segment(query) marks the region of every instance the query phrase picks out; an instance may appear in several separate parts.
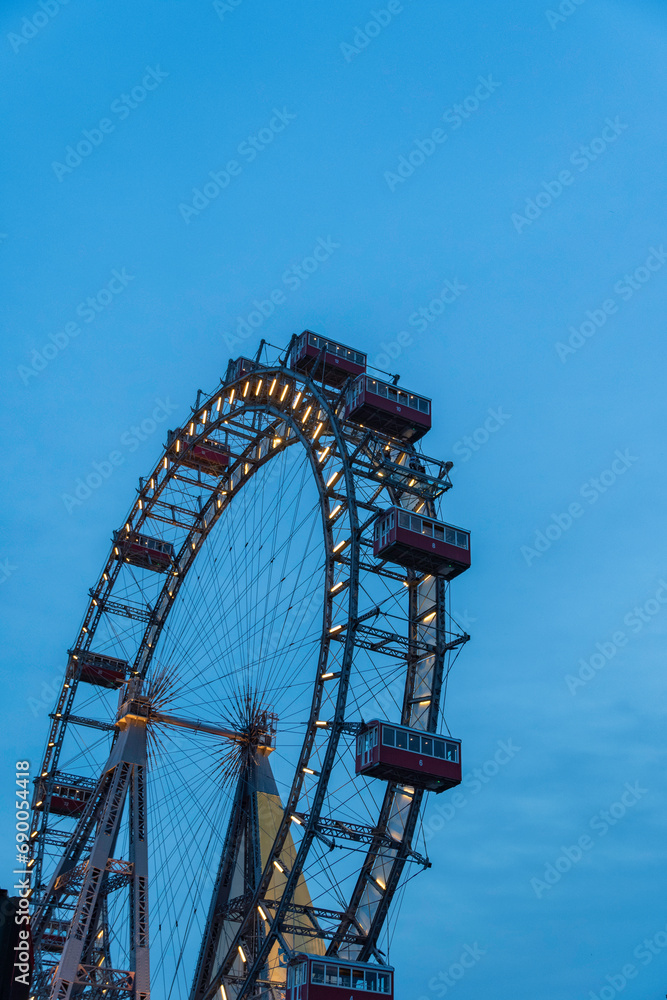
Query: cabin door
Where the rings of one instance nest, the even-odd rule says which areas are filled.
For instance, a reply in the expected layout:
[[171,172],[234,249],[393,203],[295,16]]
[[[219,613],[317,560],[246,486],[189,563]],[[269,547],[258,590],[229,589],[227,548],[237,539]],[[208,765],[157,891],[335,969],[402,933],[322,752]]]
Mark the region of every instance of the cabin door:
[[362,735],[362,768],[372,762],[372,753],[376,740],[376,729],[370,729]]

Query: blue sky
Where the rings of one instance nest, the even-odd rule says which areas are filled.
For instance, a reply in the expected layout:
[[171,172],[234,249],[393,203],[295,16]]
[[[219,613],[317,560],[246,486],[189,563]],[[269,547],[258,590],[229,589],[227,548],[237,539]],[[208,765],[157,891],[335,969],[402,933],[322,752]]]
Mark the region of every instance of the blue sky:
[[[430,803],[432,870],[409,884],[392,950],[401,997],[585,998],[658,1000],[667,990],[667,912],[664,906],[664,640],[667,629],[667,552],[664,541],[664,320],[667,285],[667,216],[664,175],[666,11],[650,0],[592,0],[546,5],[536,0],[394,2],[355,53],[355,33],[389,5],[309,0],[283,5],[157,2],[57,6],[6,0],[1,17],[4,202],[1,217],[5,470],[0,602],[3,616],[3,793],[10,802],[14,758],[40,759],[48,719],[27,705],[59,672],[110,540],[167,433],[187,413],[197,389],[215,386],[230,356],[255,349],[261,336],[279,345],[305,326],[365,350],[374,364],[401,373],[404,385],[434,398],[434,426],[424,451],[455,461],[446,517],[472,529],[474,568],[453,586],[453,605],[473,633],[449,685],[448,722],[464,742],[466,766],[491,771],[499,740],[520,747],[483,783],[471,777],[450,817],[445,795]],[[111,475],[78,506],[62,499],[113,452],[121,452]],[[552,886],[533,884],[583,836],[592,842]],[[278,288],[280,302],[246,340],[237,339],[237,326]],[[2,811],[2,871],[11,870],[10,808]],[[329,254],[310,275],[301,265],[319,245]],[[484,953],[456,980],[466,944]],[[204,204],[211,171],[226,185]],[[600,818],[626,795],[613,826]],[[67,150],[84,140],[80,162]]]

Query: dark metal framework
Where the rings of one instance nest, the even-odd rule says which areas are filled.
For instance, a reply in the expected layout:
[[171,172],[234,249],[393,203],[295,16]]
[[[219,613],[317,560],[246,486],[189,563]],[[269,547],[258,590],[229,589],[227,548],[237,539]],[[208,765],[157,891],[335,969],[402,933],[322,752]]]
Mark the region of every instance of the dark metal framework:
[[[430,864],[412,847],[424,792],[392,783],[387,784],[374,823],[362,823],[326,814],[325,804],[333,767],[357,730],[358,721],[345,715],[351,676],[358,655],[389,657],[402,669],[401,724],[433,732],[438,725],[443,681],[467,635],[458,632],[447,611],[447,582],[375,560],[371,544],[376,514],[394,504],[435,517],[437,500],[451,487],[448,463],[426,457],[405,441],[342,420],[345,386],[335,391],[319,380],[317,364],[307,377],[279,362],[255,363],[253,370],[198,399],[182,437],[191,443],[214,438],[229,448],[229,465],[216,477],[185,463],[173,436],[149,478],[145,479],[91,595],[73,650],[90,650],[101,622],[119,619],[138,631],[130,675],[140,690],[171,609],[208,536],[260,468],[291,447],[304,448],[319,496],[325,569],[320,641],[309,713],[290,788],[268,857],[245,853],[245,891],[230,897],[229,868],[237,862],[242,837],[250,848],[257,822],[246,778],[239,781],[191,992],[191,1000],[280,995],[284,985],[268,972],[276,946],[289,958],[291,940],[312,938],[323,954],[385,963],[378,941],[406,863]],[[100,996],[148,1000],[148,889],[151,818],[145,815],[145,727],[135,721],[129,726],[88,717],[77,709],[81,667],[71,655],[54,712],[35,796],[31,832],[36,973],[32,994],[36,997]],[[68,727],[98,730],[95,738],[112,740],[109,760],[72,833],[65,837],[49,809]],[[299,905],[294,899],[314,849],[353,851],[358,873],[345,906]],[[137,532],[169,539],[174,548],[173,562],[150,599],[128,598],[119,584],[128,571],[121,540]],[[130,885],[131,950],[128,970],[113,969],[106,897],[110,891]],[[405,589],[403,619],[381,605],[360,611],[360,598],[374,578]],[[108,868],[124,800],[130,803],[130,857]],[[53,929],[79,943],[59,957]],[[143,732],[143,749],[127,757],[128,733]],[[284,876],[279,899],[270,890],[277,866]],[[296,822],[300,839],[289,849]]]

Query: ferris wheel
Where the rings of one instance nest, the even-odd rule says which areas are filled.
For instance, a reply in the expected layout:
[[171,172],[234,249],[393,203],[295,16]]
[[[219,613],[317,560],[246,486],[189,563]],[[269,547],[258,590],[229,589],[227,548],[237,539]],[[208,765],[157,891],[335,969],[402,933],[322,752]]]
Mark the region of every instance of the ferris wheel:
[[256,357],[235,359],[214,393],[199,393],[186,425],[170,433],[164,451],[140,487],[91,594],[67,663],[34,793],[30,834],[34,968],[30,997],[40,1000],[77,997],[179,1000],[236,1000],[262,996],[292,1000],[342,1000],[393,996],[393,971],[388,960],[393,902],[408,876],[430,865],[418,836],[425,791],[443,792],[461,781],[460,743],[448,734],[440,711],[449,671],[467,637],[450,616],[449,581],[470,566],[470,533],[438,518],[437,503],[449,488],[451,463],[429,458],[416,445],[431,426],[431,401],[367,373],[365,354],[305,330],[272,358],[263,342]]

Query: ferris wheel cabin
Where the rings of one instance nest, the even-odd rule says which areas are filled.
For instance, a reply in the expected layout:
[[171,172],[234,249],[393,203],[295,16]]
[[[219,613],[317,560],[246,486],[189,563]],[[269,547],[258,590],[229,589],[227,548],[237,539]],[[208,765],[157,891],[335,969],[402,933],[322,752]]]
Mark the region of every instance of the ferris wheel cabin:
[[72,922],[64,920],[52,920],[48,921],[41,939],[41,945],[43,949],[49,952],[62,952],[66,940],[71,923]]
[[94,791],[96,784],[95,780],[79,776],[69,775],[56,771],[51,778],[38,778],[35,782],[37,793],[37,800],[34,807],[36,811],[42,811],[47,789],[47,780],[51,786],[51,796],[49,807],[51,813],[62,816],[76,817],[80,816]]
[[185,466],[212,476],[221,476],[229,464],[230,453],[228,448],[220,442],[210,438],[206,438],[195,444],[185,430],[177,430],[170,433],[169,438],[172,450],[179,460]]
[[116,689],[120,688],[127,678],[129,670],[129,665],[127,661],[104,654],[95,653],[88,650],[75,649],[70,652],[71,659],[70,667],[73,674],[80,669],[79,680],[101,687]]
[[393,967],[366,963],[353,962],[334,957],[329,960],[324,959],[320,956],[297,954],[288,967],[285,1000],[368,1000],[393,998]]
[[226,374],[225,383],[233,382],[239,379],[243,376],[251,373],[257,369],[257,365],[255,361],[245,357],[241,357],[229,361]]
[[399,388],[395,385],[361,374],[347,391],[344,414],[345,419],[372,429],[411,441],[416,441],[431,429],[431,400]]
[[305,374],[312,373],[314,378],[319,379],[335,387],[341,387],[350,376],[357,376],[366,371],[367,358],[365,354],[347,346],[324,338],[306,329],[297,339],[292,347],[290,365],[296,370]]
[[463,529],[397,507],[393,507],[379,516],[375,523],[373,549],[375,556],[415,570],[451,579],[459,575],[470,567],[470,533]]
[[173,544],[159,539],[136,532],[125,533],[117,532],[114,537],[115,544],[114,553],[118,559],[136,566],[158,572],[165,572],[171,564],[174,554]]
[[398,782],[440,793],[461,783],[461,741],[442,735],[429,733],[375,720],[368,723],[358,735],[355,772],[360,775]]

